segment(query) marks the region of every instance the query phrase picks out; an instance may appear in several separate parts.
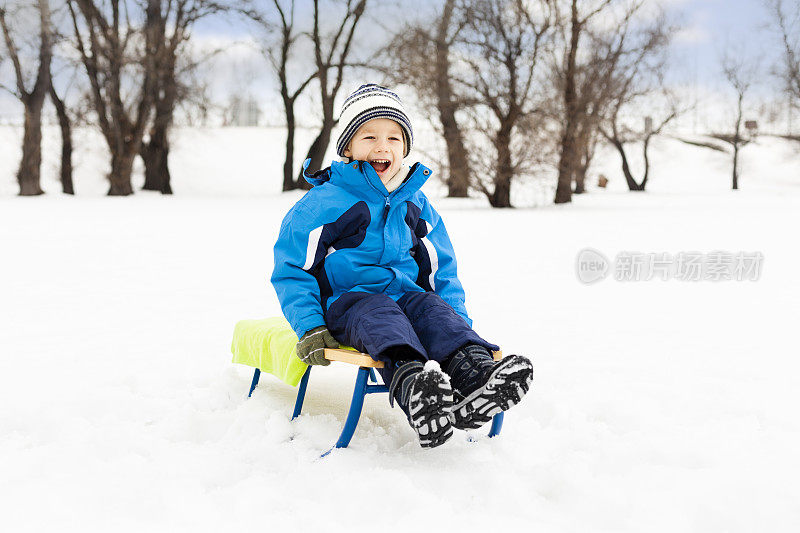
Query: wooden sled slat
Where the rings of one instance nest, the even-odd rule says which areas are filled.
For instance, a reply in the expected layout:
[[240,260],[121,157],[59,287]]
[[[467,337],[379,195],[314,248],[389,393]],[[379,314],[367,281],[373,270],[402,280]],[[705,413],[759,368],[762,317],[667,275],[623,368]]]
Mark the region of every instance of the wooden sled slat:
[[[325,348],[325,356],[327,360],[343,362],[362,367],[373,368],[384,368],[383,362],[373,360],[368,354],[363,353],[352,350]],[[502,351],[494,351],[492,356],[496,362],[502,358]]]
[[383,368],[385,363],[376,361],[366,354],[352,350],[325,348],[325,358],[331,361],[338,361],[353,364],[361,367],[374,368]]

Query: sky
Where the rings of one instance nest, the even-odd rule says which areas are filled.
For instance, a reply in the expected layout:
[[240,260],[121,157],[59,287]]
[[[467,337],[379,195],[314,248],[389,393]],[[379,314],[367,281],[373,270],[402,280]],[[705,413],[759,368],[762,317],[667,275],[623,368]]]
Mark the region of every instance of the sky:
[[[719,64],[720,56],[727,43],[743,47],[746,54],[764,57],[767,63],[779,54],[774,37],[767,32],[768,17],[762,0],[654,0],[662,5],[671,17],[679,23],[682,29],[675,37],[674,44],[676,75],[693,79],[697,77],[702,84],[714,85],[721,80]],[[368,24],[374,28],[384,20],[392,20],[396,14],[423,13],[429,9],[430,2],[419,0],[407,0],[403,2],[389,0],[382,3],[380,8],[369,13],[374,17]],[[201,25],[196,32],[197,36],[212,37],[247,38],[253,30],[242,25],[233,25],[216,20]],[[312,15],[300,6],[297,13],[297,19]],[[362,26],[359,31],[371,31]]]
[[673,59],[672,72],[673,80],[683,84],[694,95],[695,109],[682,118],[683,124],[696,132],[721,128],[721,121],[729,122],[733,111],[734,91],[724,77],[720,65],[724,50],[728,49],[746,57],[757,73],[756,80],[746,99],[746,119],[758,119],[761,131],[767,131],[796,133],[800,119],[775,88],[781,83],[773,73],[782,53],[777,36],[771,31],[768,12],[764,0],[673,0],[670,9],[681,20],[683,28],[673,41]]
[[[671,78],[673,82],[687,87],[702,99],[702,94],[714,101],[716,93],[723,93],[727,90],[719,65],[722,50],[730,45],[742,48],[746,54],[757,58],[763,73],[761,87],[755,89],[765,94],[770,93],[775,80],[768,75],[779,53],[775,37],[766,30],[768,20],[763,0],[654,0],[659,2],[683,27],[674,40]],[[265,60],[252,44],[255,32],[254,26],[238,21],[210,19],[199,24],[193,33],[193,39],[211,46],[233,41],[238,43],[231,51],[225,63],[214,66],[215,74],[211,78],[212,92],[223,94],[255,94],[261,101],[266,95],[275,93],[274,79]],[[373,7],[359,31],[376,32],[390,31],[394,21],[411,13],[421,16],[430,9],[430,2],[422,0],[384,0],[377,7]],[[0,94],[0,120],[17,114],[18,105],[8,94]],[[271,123],[282,120],[281,110],[270,104],[265,111],[265,119]],[[311,15],[308,0],[301,0],[296,17],[301,20]],[[11,72],[7,61],[0,65],[0,76],[6,81]]]
[[718,63],[721,52],[726,45],[741,46],[749,56],[775,57],[779,52],[773,37],[767,29],[768,21],[767,12],[761,0],[690,0],[672,2],[671,11],[683,20],[683,29],[675,38],[675,50],[687,60],[695,63],[700,79],[718,80],[720,76]]
[[[729,88],[721,73],[720,61],[724,49],[734,48],[756,60],[761,72],[760,81],[753,90],[754,97],[750,101],[753,106],[763,108],[774,98],[774,78],[770,76],[771,69],[780,54],[776,39],[768,30],[768,15],[762,0],[650,0],[661,5],[670,17],[681,29],[674,38],[671,68],[668,80],[690,92],[700,111],[695,112],[694,123],[702,122],[701,126],[712,127],[710,119],[704,120],[698,115],[703,111],[710,115],[720,115],[719,104],[729,96]],[[419,0],[407,0],[403,2],[388,0],[368,13],[372,18],[359,28],[359,32],[373,32],[399,18],[406,18],[411,13],[424,19],[431,10],[430,2]],[[218,38],[246,39],[251,31],[239,26],[230,26],[214,21],[199,29],[197,35]],[[268,72],[257,79],[252,76],[243,76],[240,71],[250,69],[244,66],[227,78],[219,78],[220,83],[239,78],[250,85],[249,92],[271,92],[272,77]],[[296,18],[310,17],[311,13],[299,6]],[[248,62],[243,57],[242,66]],[[276,117],[280,119],[279,108]]]
[[[719,76],[716,67],[721,49],[726,42],[737,43],[745,39],[747,50],[755,55],[775,52],[775,46],[766,30],[768,19],[763,0],[650,0],[659,4],[680,23],[682,29],[675,39],[675,50],[698,64],[699,71],[711,78]],[[423,14],[429,10],[430,2],[425,0],[407,0],[400,2],[393,0],[384,0],[379,7],[368,13],[374,16],[373,24],[397,15],[406,16],[410,13]],[[211,35],[246,36],[250,30],[240,25],[234,25],[218,20],[211,20],[198,28],[197,35]],[[312,13],[300,6],[297,11],[297,18],[310,17]]]

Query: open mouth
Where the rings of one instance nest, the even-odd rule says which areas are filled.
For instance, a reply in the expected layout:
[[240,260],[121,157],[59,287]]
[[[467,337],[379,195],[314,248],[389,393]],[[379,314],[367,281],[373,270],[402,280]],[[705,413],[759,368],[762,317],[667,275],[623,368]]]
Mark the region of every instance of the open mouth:
[[390,167],[391,163],[389,160],[374,160],[369,162],[378,173],[384,172]]

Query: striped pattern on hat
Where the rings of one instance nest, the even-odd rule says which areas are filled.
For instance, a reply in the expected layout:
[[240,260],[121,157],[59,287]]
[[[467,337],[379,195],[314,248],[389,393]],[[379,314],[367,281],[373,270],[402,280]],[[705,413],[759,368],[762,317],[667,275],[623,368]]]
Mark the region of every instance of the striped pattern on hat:
[[368,121],[379,118],[385,118],[393,120],[401,126],[405,139],[405,150],[404,157],[409,154],[413,141],[413,134],[412,127],[399,96],[386,88],[375,84],[364,84],[349,96],[343,104],[339,120],[342,129],[337,142],[336,149],[339,156],[344,157],[344,151],[359,128]]

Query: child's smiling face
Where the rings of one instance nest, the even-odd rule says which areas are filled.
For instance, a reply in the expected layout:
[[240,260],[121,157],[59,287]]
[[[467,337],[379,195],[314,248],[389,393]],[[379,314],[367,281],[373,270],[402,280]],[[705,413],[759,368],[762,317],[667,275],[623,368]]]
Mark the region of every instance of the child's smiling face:
[[347,148],[343,152],[345,156],[353,160],[366,161],[370,163],[380,178],[384,181],[394,176],[400,168],[404,154],[404,138],[402,130],[399,124],[391,119],[380,118],[368,121],[358,129]]

